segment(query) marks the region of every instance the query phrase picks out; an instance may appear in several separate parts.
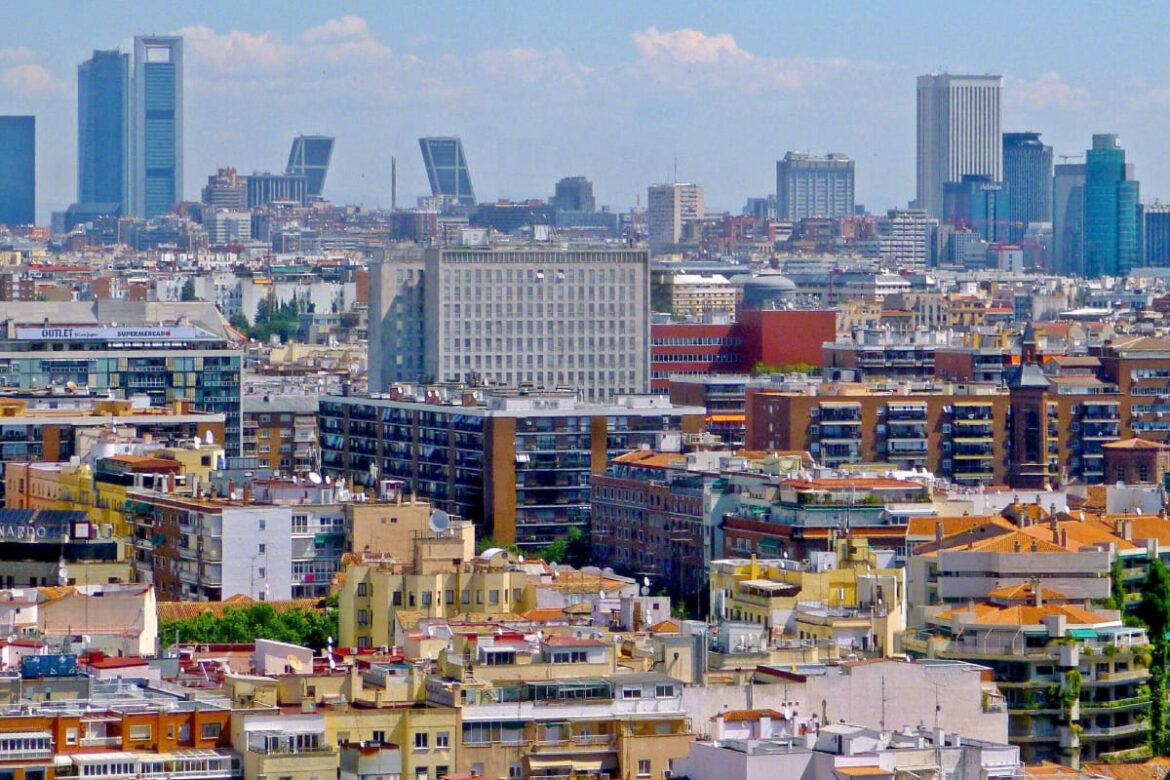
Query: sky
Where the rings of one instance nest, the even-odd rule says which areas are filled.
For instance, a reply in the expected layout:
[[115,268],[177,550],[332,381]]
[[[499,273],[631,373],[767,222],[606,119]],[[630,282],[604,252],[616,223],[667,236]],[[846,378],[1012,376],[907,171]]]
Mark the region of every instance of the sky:
[[441,2],[144,2],[7,0],[0,29],[0,114],[36,114],[38,222],[76,199],[77,132],[76,68],[96,48],[129,51],[134,34],[179,33],[185,38],[184,196],[192,201],[215,169],[231,165],[242,172],[283,169],[291,139],[297,133],[326,133],[338,138],[324,194],[335,202],[389,207],[391,156],[398,159],[399,206],[429,192],[416,139],[425,135],[461,135],[478,199],[548,197],[560,177],[582,175],[592,180],[598,202],[622,210],[643,202],[649,184],[676,180],[704,185],[708,206],[738,213],[747,198],[775,192],[775,161],[787,151],[842,152],[856,159],[856,199],[874,212],[905,205],[915,194],[915,76],[930,72],[1004,74],[1004,131],[1039,130],[1058,156],[1083,154],[1095,132],[1117,132],[1140,181],[1143,202],[1170,197],[1170,49],[1162,40],[1170,24],[1170,4],[1061,2],[736,2]]

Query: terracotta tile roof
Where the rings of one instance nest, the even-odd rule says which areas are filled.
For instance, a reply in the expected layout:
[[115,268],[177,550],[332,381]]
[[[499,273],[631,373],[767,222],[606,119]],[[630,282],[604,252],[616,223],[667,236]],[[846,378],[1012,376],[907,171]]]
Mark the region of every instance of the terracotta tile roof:
[[[1066,548],[1045,539],[1034,537],[1021,530],[1016,531],[973,543],[973,550],[985,552],[1067,552]],[[1015,549],[1018,543],[1019,549]]]
[[1170,445],[1162,443],[1134,437],[1135,438],[1124,439],[1106,443],[1101,446],[1105,449],[1116,450],[1161,450],[1170,449]]
[[[1034,778],[1068,778],[1071,780],[1079,780],[1083,777],[1081,772],[1066,766],[1050,762],[1041,762],[1043,763],[1032,765],[1026,765],[1022,767],[1025,777]],[[1091,765],[1085,764],[1084,768]]]
[[1117,764],[1087,763],[1082,766],[1083,771],[1089,772],[1096,776],[1108,778],[1112,780],[1164,780],[1170,773],[1170,759],[1162,757],[1149,759],[1141,764]]
[[[220,618],[226,608],[247,608],[256,602],[243,595],[237,595],[226,601],[216,602],[158,602],[158,621],[168,621],[190,619],[206,613]],[[292,599],[269,601],[265,602],[279,613],[299,609],[318,611],[319,599]]]
[[910,517],[906,532],[906,537],[934,538],[936,533],[936,523],[942,523],[943,537],[970,530],[986,523],[993,522],[1000,519],[997,515],[979,515],[977,516],[943,517],[924,517],[918,516]]
[[658,622],[647,629],[652,633],[678,633],[681,629],[681,624],[676,620],[672,618]]
[[561,608],[535,608],[519,615],[525,620],[535,622],[539,622],[557,620],[565,619],[565,611]]
[[[1116,621],[1101,614],[1090,612],[1074,605],[1056,604],[1043,604],[1040,608],[1033,605],[1021,605],[1006,607],[977,602],[974,606],[975,625],[1022,626],[1042,625],[1042,617],[1058,615],[1064,615],[1068,626],[1092,626]],[[937,618],[941,620],[951,620],[955,615],[971,611],[971,607],[964,606],[938,614]]]
[[836,767],[833,771],[837,774],[849,777],[888,777],[894,774],[894,770],[884,769],[878,766],[847,766],[843,767]]
[[768,708],[756,709],[733,710],[722,712],[710,718],[711,722],[720,719],[726,722],[745,722],[756,721],[763,717],[768,717],[778,719],[786,719],[783,714],[775,710]]
[[[1076,520],[1057,521],[1056,538],[1067,537],[1067,550],[1076,551],[1083,547],[1098,544],[1116,544],[1119,550],[1128,549],[1137,549],[1137,545],[1115,535],[1114,530],[1098,519],[1087,519],[1083,521]],[[1053,533],[1050,522],[1024,527],[1021,532],[1037,539],[1046,540],[1053,544]]]
[[[1032,583],[1026,582],[1011,586],[995,589],[988,593],[989,598],[1003,601],[1029,599],[1034,599],[1035,595]],[[1067,599],[1066,594],[1046,587],[1041,587],[1041,596],[1044,601]]]

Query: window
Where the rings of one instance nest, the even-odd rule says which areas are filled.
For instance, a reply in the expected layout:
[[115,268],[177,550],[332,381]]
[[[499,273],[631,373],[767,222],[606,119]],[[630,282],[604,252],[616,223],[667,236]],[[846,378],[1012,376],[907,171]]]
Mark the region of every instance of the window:
[[377,743],[384,744],[386,741],[385,730],[374,730],[372,733],[372,741]]
[[65,739],[66,745],[77,745],[78,731],[76,728],[71,728],[66,730],[66,734]]
[[637,764],[637,776],[642,777],[647,777],[651,775],[651,763],[650,759],[638,759]]
[[[449,747],[449,732],[444,731],[436,733],[436,749],[445,749]],[[439,772],[440,776],[445,773]]]
[[656,685],[655,694],[656,698],[664,698],[673,697],[675,694],[673,685],[667,684]]
[[131,741],[141,741],[151,739],[152,733],[151,725],[130,725],[129,737]]
[[491,589],[489,592],[489,604],[494,605],[499,604],[499,590],[495,589]]
[[622,689],[622,697],[625,699],[641,698],[642,694],[642,689],[639,687],[627,687]]
[[470,590],[463,590],[461,593],[461,604],[465,605],[470,604]]
[[[266,554],[266,545],[263,543],[259,543],[258,546],[258,551],[257,549],[258,554]],[[263,530],[263,528],[260,529]]]
[[417,732],[414,736],[414,748],[417,750],[424,750],[428,749],[428,734],[424,732]]
[[436,778],[442,778],[449,773],[449,767],[446,765],[437,765],[435,768],[435,774]]
[[365,626],[369,625],[369,619],[367,610],[362,609],[357,611],[357,624],[360,626]]
[[[472,763],[470,767],[471,774],[477,776],[483,776],[484,770],[484,763]],[[512,766],[520,766],[519,764],[515,764]],[[516,777],[520,777],[522,775],[516,775]],[[510,769],[510,777],[512,776]]]
[[219,739],[222,732],[222,723],[218,722],[206,722],[201,725],[201,739],[206,740]]
[[362,597],[367,595],[367,582],[362,582],[357,584],[357,596]]
[[454,590],[448,589],[445,593],[445,603],[449,605],[454,604]]
[[[258,519],[258,530],[262,531],[266,530],[266,521],[263,519]],[[264,545],[262,543],[260,546],[260,552],[263,552]]]
[[392,602],[393,606],[402,606],[402,593],[399,591],[395,591],[392,595]]

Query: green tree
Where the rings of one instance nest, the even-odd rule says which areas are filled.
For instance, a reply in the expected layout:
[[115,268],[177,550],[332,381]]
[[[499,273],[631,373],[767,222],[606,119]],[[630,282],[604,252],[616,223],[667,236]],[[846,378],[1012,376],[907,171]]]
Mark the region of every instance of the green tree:
[[1124,614],[1125,610],[1125,597],[1123,571],[1119,561],[1115,559],[1110,568],[1111,593],[1107,601],[1109,608],[1118,610]]
[[1151,675],[1150,728],[1150,750],[1155,755],[1170,755],[1170,742],[1167,738],[1166,690],[1167,628],[1170,623],[1170,584],[1165,566],[1156,558],[1149,566],[1146,579],[1142,587],[1141,599],[1134,613],[1147,625],[1152,645],[1150,669]]
[[250,327],[246,318],[242,313],[235,313],[229,319],[229,324],[234,328],[247,335]]
[[181,294],[181,301],[187,302],[199,300],[196,296],[194,280],[193,278],[188,278],[183,286]]
[[331,606],[329,600],[323,600],[324,611],[296,609],[278,613],[269,603],[261,602],[245,607],[227,607],[219,617],[207,611],[191,618],[160,622],[159,633],[164,645],[178,641],[184,643],[249,643],[261,638],[297,644],[319,650],[327,645],[329,637],[338,635],[338,612],[335,599]]

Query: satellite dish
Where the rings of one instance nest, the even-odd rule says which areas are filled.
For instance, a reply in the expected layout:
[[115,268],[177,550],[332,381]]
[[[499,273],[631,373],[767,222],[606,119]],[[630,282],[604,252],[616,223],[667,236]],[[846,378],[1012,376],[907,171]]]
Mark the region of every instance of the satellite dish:
[[332,484],[332,480],[331,476],[326,475],[324,478],[324,481],[326,485],[330,485]]
[[318,473],[314,472],[309,472],[308,477],[309,481],[313,484],[318,485],[322,484],[322,477]]
[[646,588],[650,586],[650,580],[648,576],[644,576],[643,579],[643,584]]
[[289,654],[286,659],[287,664],[294,672],[298,673],[303,670],[303,663],[295,654]]
[[524,561],[525,560],[523,555],[519,555],[518,558],[518,563],[522,565],[523,565]]
[[448,530],[450,526],[450,517],[448,513],[442,510],[436,510],[430,514],[428,522],[429,528],[434,532],[440,532]]
[[214,444],[215,440],[214,439],[214,434],[212,430],[207,430],[205,434],[205,440],[207,444]]
[[376,479],[378,474],[378,466],[374,461],[369,464],[368,470],[371,478]]

